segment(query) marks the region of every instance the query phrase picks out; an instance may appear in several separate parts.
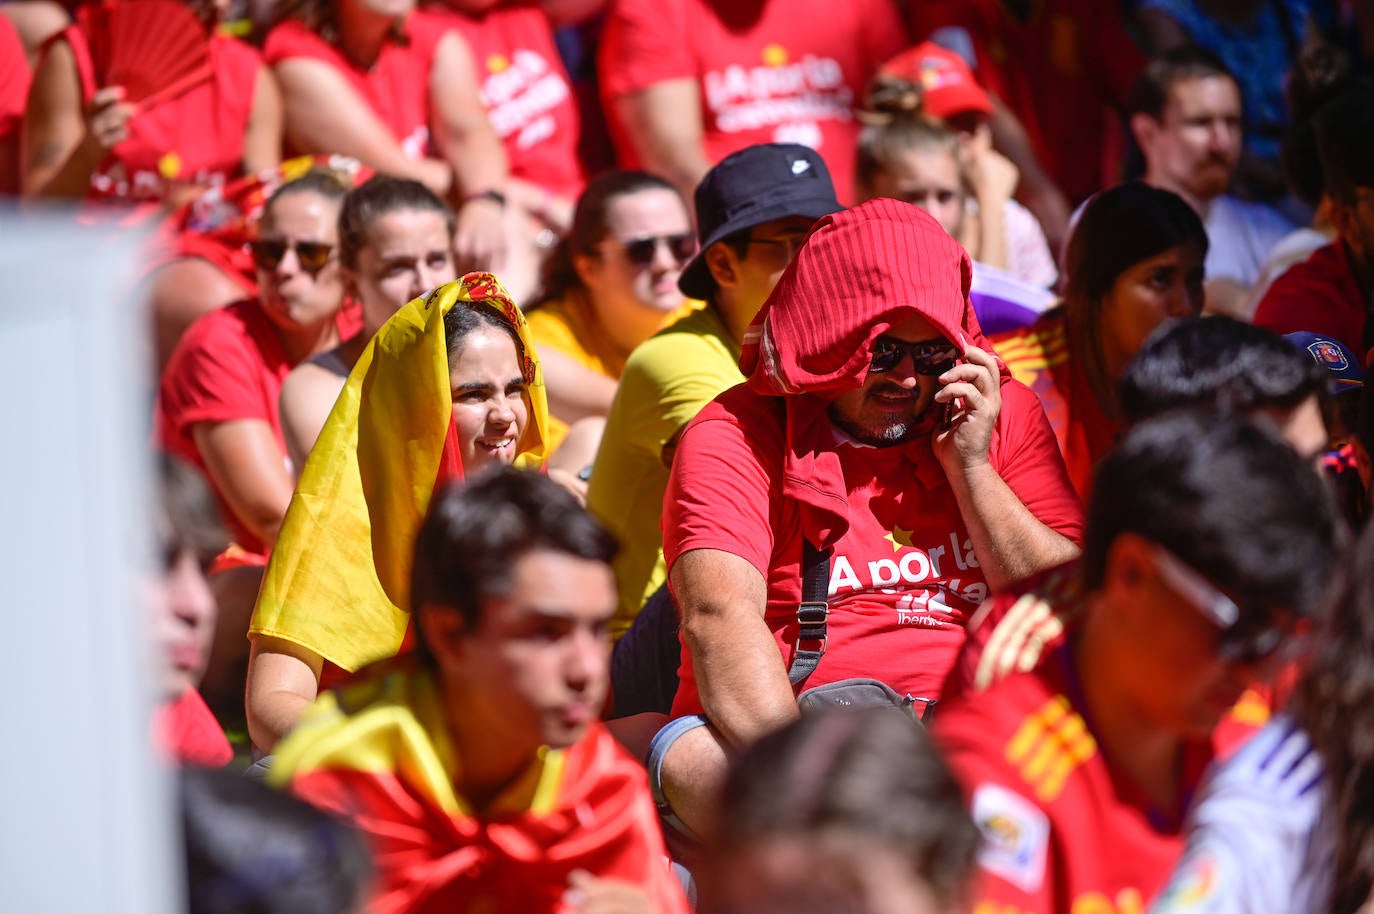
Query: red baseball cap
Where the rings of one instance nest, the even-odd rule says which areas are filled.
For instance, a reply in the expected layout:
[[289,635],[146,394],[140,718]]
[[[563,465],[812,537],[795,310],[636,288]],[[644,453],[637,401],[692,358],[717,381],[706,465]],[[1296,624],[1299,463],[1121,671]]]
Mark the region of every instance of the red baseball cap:
[[879,75],[905,79],[921,87],[923,91],[921,107],[932,116],[943,119],[967,112],[973,112],[988,116],[992,115],[994,110],[987,94],[977,82],[967,64],[962,57],[930,41],[926,41],[894,57],[879,68]]

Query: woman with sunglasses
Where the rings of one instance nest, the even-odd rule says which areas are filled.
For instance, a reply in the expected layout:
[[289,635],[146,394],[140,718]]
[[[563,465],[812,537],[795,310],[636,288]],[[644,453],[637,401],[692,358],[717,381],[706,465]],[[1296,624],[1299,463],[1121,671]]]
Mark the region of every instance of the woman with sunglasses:
[[408,302],[457,277],[452,254],[454,215],[445,203],[421,183],[379,174],[349,193],[344,200],[339,219],[338,257],[345,290],[361,306],[362,329],[332,350],[309,359],[294,368],[283,383],[279,402],[283,437],[294,468],[299,473],[353,366],[381,326]]
[[1085,203],[1070,234],[1064,266],[1063,302],[1030,327],[991,337],[992,345],[1016,378],[1036,392],[1053,427],[1075,488],[1086,504],[1095,466],[1114,444],[1122,426],[1115,387],[1129,360],[1157,327],[1170,320],[1199,317],[1203,304],[1204,261],[1208,245],[1205,229],[1193,209],[1176,194],[1133,181],[1100,192]]
[[547,453],[547,408],[540,364],[520,309],[491,274],[472,273],[402,307],[362,350],[305,466],[265,578],[249,630],[252,645],[247,688],[248,728],[256,746],[270,751],[317,695],[365,665],[411,649],[406,596],[415,534],[433,489],[495,465],[541,466]]
[[[529,313],[530,328],[544,358],[555,447],[562,441],[568,426],[579,420],[604,420],[629,353],[655,332],[697,306],[685,299],[677,284],[682,269],[696,252],[696,239],[686,205],[672,185],[655,176],[635,171],[614,171],[592,180],[579,199],[568,236],[552,251],[544,266],[542,291]],[[584,464],[590,464],[597,442],[591,439]]]
[[279,188],[268,201],[252,251],[260,290],[259,297],[230,304],[195,321],[179,342],[161,379],[157,405],[157,433],[164,449],[199,468],[212,484],[234,544],[217,562],[210,579],[221,609],[217,641],[205,682],[206,699],[232,698],[242,687],[243,633],[264,566],[293,493],[294,481],[278,418],[278,399],[285,376],[302,361],[333,349],[339,342],[338,317],[345,291],[337,255],[339,210],[351,180],[318,168]]

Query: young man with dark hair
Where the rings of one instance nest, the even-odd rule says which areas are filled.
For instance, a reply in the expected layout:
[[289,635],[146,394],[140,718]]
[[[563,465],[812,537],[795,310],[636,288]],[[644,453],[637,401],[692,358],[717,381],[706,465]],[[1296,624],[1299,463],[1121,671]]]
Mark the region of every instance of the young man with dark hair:
[[1315,470],[1266,426],[1213,413],[1173,413],[1146,421],[1132,428],[1102,466],[1095,486],[1082,559],[994,599],[991,614],[1031,597],[1078,618],[1074,631],[1036,661],[976,694],[964,693],[941,705],[934,733],[970,794],[973,816],[983,833],[981,902],[1031,913],[1079,910],[1139,910],[1161,888],[1182,848],[1183,813],[1209,759],[1232,748],[1267,718],[1267,707],[1247,689],[1270,676],[1316,605],[1335,566],[1344,537],[1329,496]]
[[1228,196],[1240,159],[1242,144],[1242,99],[1237,81],[1223,63],[1211,53],[1192,46],[1166,52],[1151,62],[1137,81],[1132,98],[1130,127],[1146,161],[1145,182],[1181,195],[1196,210],[1206,225],[1210,245],[1205,265],[1208,282],[1208,307],[1215,312],[1239,314],[1246,303],[1249,288],[1258,278],[1270,250],[1295,227],[1270,207]]
[[570,887],[588,904],[612,895],[669,914],[685,912],[685,900],[667,866],[642,768],[596,723],[606,694],[609,645],[606,628],[615,604],[610,564],[615,540],[561,487],[541,475],[504,468],[437,495],[417,537],[410,595],[419,656],[396,661],[355,685],[323,697],[280,747],[270,777],[320,807],[351,817],[371,841],[379,872],[371,912],[446,912],[454,910],[554,910]]
[[1374,292],[1374,156],[1374,82],[1360,80],[1323,105],[1316,117],[1317,141],[1336,241],[1315,251],[1307,260],[1289,268],[1271,287],[1256,308],[1254,323],[1281,333],[1308,331],[1331,337],[1367,360],[1371,345],[1368,313]]
[[1117,386],[1123,418],[1129,425],[1180,407],[1211,407],[1238,414],[1262,413],[1275,422],[1285,440],[1302,456],[1315,462],[1328,447],[1329,439],[1324,415],[1331,383],[1331,374],[1278,334],[1230,318],[1215,316],[1172,325],[1146,343],[1128,366]]

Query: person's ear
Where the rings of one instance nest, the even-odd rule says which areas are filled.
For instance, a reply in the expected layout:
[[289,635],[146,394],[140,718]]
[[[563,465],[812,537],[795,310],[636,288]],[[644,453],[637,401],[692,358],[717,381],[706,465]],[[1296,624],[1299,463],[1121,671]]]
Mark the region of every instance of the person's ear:
[[1137,144],[1141,149],[1142,153],[1148,153],[1154,143],[1159,131],[1159,122],[1153,117],[1147,114],[1139,112],[1131,115],[1129,123],[1132,134]]
[[416,623],[420,628],[425,644],[436,660],[442,664],[446,661],[461,661],[467,630],[462,613],[454,607],[426,603],[420,610],[416,617]]
[[604,265],[600,257],[594,255],[576,253],[570,255],[572,264],[582,284],[589,289],[596,288]]
[[708,248],[703,255],[707,267],[716,283],[723,287],[732,287],[738,283],[738,275],[735,265],[735,258],[733,253],[726,244],[718,243]]
[[1154,568],[1153,545],[1137,533],[1124,532],[1119,534],[1108,548],[1103,577],[1102,588],[1115,612],[1129,612],[1132,607],[1140,604],[1139,596],[1150,582]]

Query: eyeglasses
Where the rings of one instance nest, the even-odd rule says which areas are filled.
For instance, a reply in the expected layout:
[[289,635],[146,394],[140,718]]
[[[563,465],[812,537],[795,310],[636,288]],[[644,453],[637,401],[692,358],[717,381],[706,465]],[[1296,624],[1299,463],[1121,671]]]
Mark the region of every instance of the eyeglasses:
[[1256,614],[1254,619],[1242,619],[1241,610],[1233,600],[1222,593],[1202,575],[1161,546],[1154,544],[1153,549],[1157,568],[1170,587],[1180,593],[1192,608],[1213,624],[1219,630],[1218,657],[1222,662],[1249,665],[1263,662],[1276,655],[1289,635],[1294,635],[1293,626]]
[[666,246],[674,261],[680,265],[691,259],[697,252],[697,239],[692,233],[681,233],[672,235],[643,237],[625,241],[611,240],[605,243],[618,245],[624,253],[627,260],[635,266],[642,267],[650,265],[656,256],[660,245]]
[[323,269],[333,256],[334,245],[322,242],[302,241],[289,241],[278,239],[260,239],[250,242],[249,246],[253,261],[257,268],[267,271],[274,270],[280,265],[288,250],[294,250],[301,268],[306,271],[313,273]]
[[914,373],[923,376],[938,376],[952,368],[961,354],[960,349],[947,340],[942,339],[908,342],[880,336],[875,342],[869,369],[870,373],[883,373],[894,369],[901,361],[904,355],[911,355]]

